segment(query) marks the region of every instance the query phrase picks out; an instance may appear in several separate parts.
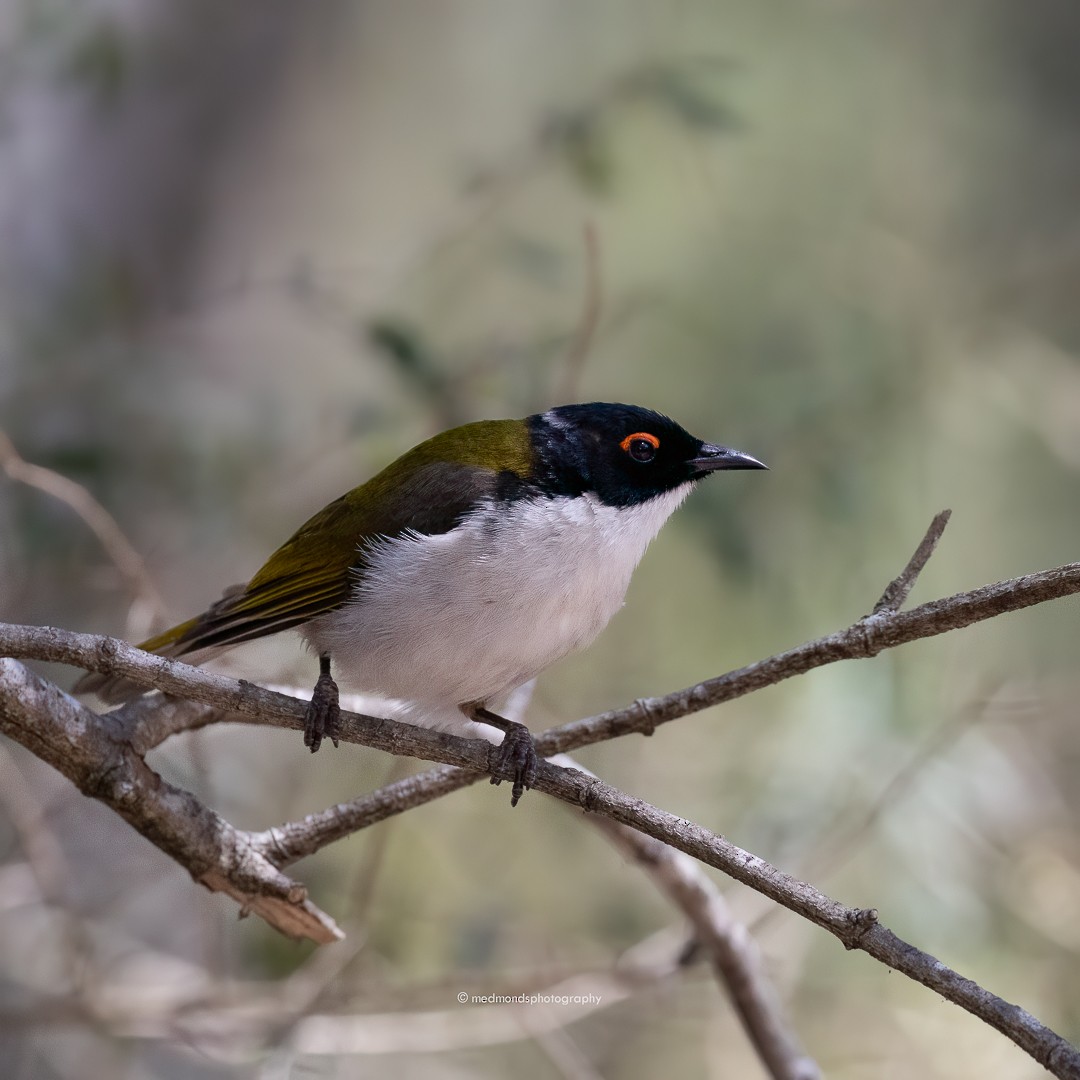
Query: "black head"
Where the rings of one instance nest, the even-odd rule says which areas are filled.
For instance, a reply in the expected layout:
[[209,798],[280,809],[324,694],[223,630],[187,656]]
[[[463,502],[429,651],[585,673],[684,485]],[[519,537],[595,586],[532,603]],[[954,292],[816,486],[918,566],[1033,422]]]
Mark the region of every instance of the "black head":
[[636,505],[721,469],[763,469],[767,467],[750,456],[731,449],[703,442],[663,415],[641,407],[607,403],[565,405],[528,418],[535,456],[533,483],[546,493],[575,495],[592,491],[608,506]]

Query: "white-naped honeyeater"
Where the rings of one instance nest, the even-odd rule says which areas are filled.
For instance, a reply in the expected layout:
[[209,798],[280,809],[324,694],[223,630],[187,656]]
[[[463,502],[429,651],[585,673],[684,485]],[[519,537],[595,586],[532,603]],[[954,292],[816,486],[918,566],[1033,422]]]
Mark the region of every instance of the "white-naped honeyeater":
[[[563,656],[591,644],[622,604],[631,576],[648,545],[698,480],[716,471],[767,467],[746,453],[702,441],[659,412],[624,404],[592,403],[561,406],[520,420],[481,421],[448,430],[414,447],[373,478],[339,498],[302,525],[244,586],[234,587],[206,611],[141,644],[143,649],[198,664],[239,643],[292,628],[298,629],[320,660],[320,672],[306,716],[304,742],[314,753],[325,736],[337,743],[340,719],[338,690],[330,665],[357,689],[406,702],[406,719],[423,726],[475,736],[496,727],[504,732],[499,765],[515,774],[512,805],[534,781],[538,764],[529,729],[500,715],[510,694]],[[129,680],[90,674],[75,687],[118,702],[143,691]]]

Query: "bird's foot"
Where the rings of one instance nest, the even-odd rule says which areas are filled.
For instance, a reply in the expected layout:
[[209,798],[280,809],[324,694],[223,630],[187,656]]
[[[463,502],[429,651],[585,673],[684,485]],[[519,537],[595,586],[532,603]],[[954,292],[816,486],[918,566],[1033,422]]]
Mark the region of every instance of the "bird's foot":
[[[513,723],[506,730],[503,741],[499,747],[495,759],[495,765],[501,771],[512,771],[514,777],[511,795],[511,807],[516,806],[525,790],[531,789],[536,782],[539,766],[539,760],[530,731],[524,724]],[[497,785],[501,782],[499,777],[491,776],[490,784]]]
[[324,737],[330,738],[335,747],[339,747],[340,721],[339,689],[330,672],[329,657],[320,657],[320,675],[314,689],[312,697],[305,714],[304,743],[313,754],[318,750]]
[[[511,807],[516,806],[525,790],[531,789],[536,782],[539,766],[539,760],[530,730],[523,724],[509,720],[475,703],[461,707],[468,717],[474,721],[498,728],[504,732],[504,739],[496,751],[493,763],[494,768],[500,772],[511,772],[514,778],[511,796]],[[490,780],[491,785],[501,784],[501,778],[493,775]]]

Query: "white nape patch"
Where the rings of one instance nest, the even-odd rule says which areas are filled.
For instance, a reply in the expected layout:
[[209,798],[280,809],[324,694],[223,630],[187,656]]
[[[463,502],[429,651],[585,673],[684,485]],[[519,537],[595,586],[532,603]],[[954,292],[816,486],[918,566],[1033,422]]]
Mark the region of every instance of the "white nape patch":
[[452,714],[461,703],[490,702],[533,678],[556,660],[591,643],[621,606],[633,571],[653,538],[690,491],[689,483],[642,504],[610,508],[592,494],[575,497],[535,497],[511,503],[481,505],[451,531],[434,537],[415,533],[374,542],[367,552],[367,568],[350,604],[311,621],[303,630],[315,651],[332,655],[335,673],[358,689],[410,702],[409,719],[429,726],[462,731]]

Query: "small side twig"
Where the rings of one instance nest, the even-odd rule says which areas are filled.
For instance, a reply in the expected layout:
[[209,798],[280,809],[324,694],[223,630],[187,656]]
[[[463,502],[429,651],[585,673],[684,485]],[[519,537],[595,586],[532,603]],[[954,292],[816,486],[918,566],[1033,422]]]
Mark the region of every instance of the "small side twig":
[[895,612],[900,610],[937,545],[951,516],[951,509],[945,509],[935,516],[922,540],[907,564],[898,576],[891,581],[872,610],[872,615]]
[[9,478],[40,490],[67,504],[93,532],[139,604],[145,609],[144,622],[164,619],[165,606],[141,557],[129,541],[116,521],[85,487],[51,469],[29,463],[23,459],[8,436],[0,430],[0,466]]

